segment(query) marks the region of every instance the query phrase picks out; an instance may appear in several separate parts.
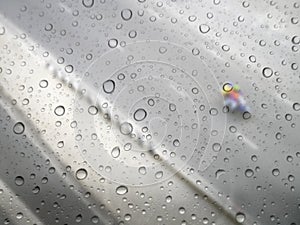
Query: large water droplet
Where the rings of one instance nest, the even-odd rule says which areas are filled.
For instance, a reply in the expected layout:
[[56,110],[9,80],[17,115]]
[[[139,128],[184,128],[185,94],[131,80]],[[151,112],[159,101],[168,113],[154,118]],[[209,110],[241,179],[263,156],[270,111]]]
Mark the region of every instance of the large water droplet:
[[116,48],[118,44],[118,40],[113,38],[114,39],[110,39],[108,42],[108,46],[111,48]]
[[54,111],[54,112],[57,116],[61,116],[64,115],[65,111],[65,110],[64,106],[57,106]]
[[116,189],[116,193],[119,195],[123,195],[127,193],[128,192],[128,188],[126,186],[122,185],[120,187],[119,185]]
[[46,88],[48,85],[48,81],[46,80],[41,80],[39,84],[40,87],[42,88]]
[[136,121],[141,121],[145,119],[147,115],[147,113],[144,109],[140,108],[135,111],[133,116]]
[[120,132],[124,135],[128,135],[132,133],[133,129],[132,125],[130,123],[126,122],[125,122],[121,124],[120,127]]
[[147,173],[146,168],[147,167],[141,166],[143,167],[139,167],[138,171],[141,175],[145,175]]
[[91,8],[94,4],[94,0],[82,0],[82,4],[87,8]]
[[82,180],[86,178],[88,174],[86,170],[87,169],[80,168],[82,169],[78,169],[76,172],[76,177],[78,180]]
[[112,80],[108,80],[104,82],[103,85],[103,89],[105,93],[110,94],[114,92],[115,88],[115,82]]
[[18,122],[14,125],[13,130],[13,132],[16,134],[21,134],[25,131],[25,127],[23,123],[22,122]]
[[246,169],[245,174],[245,176],[249,178],[253,176],[254,174],[253,170],[251,169]]
[[127,21],[131,19],[132,17],[132,11],[129,9],[125,9],[121,11],[121,16],[123,20]]
[[159,179],[163,177],[163,172],[161,171],[159,171],[155,173],[155,178]]
[[264,69],[263,67],[262,73],[264,77],[269,78],[273,75],[273,70],[271,68],[267,67],[265,67]]
[[22,186],[25,182],[23,177],[21,176],[17,176],[15,179],[15,184],[18,186]]
[[118,158],[120,155],[120,148],[118,147],[114,147],[111,152],[111,156],[114,158]]
[[220,143],[214,143],[212,146],[212,147],[215,152],[219,152],[221,150],[221,146]]
[[293,104],[293,108],[295,111],[299,111],[300,109],[300,104],[299,103],[295,103]]
[[272,173],[274,176],[278,176],[280,173],[279,169],[276,168],[272,170]]
[[96,106],[90,106],[88,109],[88,113],[92,115],[96,115],[98,112],[98,110]]
[[246,217],[244,213],[238,212],[235,217],[237,222],[239,223],[243,223],[245,221]]
[[201,33],[205,34],[209,32],[210,28],[207,24],[201,24],[200,26],[199,24],[199,29]]
[[5,33],[5,29],[2,25],[0,28],[0,35],[4,35]]

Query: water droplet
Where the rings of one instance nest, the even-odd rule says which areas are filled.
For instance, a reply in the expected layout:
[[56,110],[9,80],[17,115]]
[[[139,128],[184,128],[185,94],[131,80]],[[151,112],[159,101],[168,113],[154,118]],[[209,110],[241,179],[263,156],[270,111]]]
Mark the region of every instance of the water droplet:
[[131,214],[125,214],[124,216],[124,220],[127,221],[131,220]]
[[147,172],[146,167],[143,166],[138,168],[138,172],[142,175],[145,175]]
[[137,35],[137,31],[133,30],[131,30],[128,34],[129,37],[131,38],[135,38]]
[[295,103],[293,104],[293,108],[295,111],[299,111],[300,109],[300,104],[299,103]]
[[159,179],[163,177],[163,172],[161,171],[159,171],[155,173],[155,178]]
[[83,6],[87,8],[91,8],[94,4],[94,0],[82,0],[82,2]]
[[25,127],[23,123],[22,122],[18,122],[14,125],[13,130],[13,132],[16,134],[21,134],[25,131]]
[[209,111],[210,115],[215,116],[218,114],[218,110],[215,108],[211,108]]
[[115,88],[115,82],[112,80],[108,80],[104,82],[103,85],[103,89],[105,93],[110,94],[114,92]]
[[128,188],[126,186],[122,185],[120,187],[119,185],[116,189],[116,193],[119,195],[123,195],[127,193],[128,192]]
[[253,170],[251,169],[246,169],[245,174],[245,176],[249,178],[253,176],[254,174]]
[[236,133],[237,129],[235,126],[231,126],[230,125],[229,130],[231,133]]
[[125,122],[121,124],[120,128],[120,132],[124,135],[128,135],[132,133],[133,129],[132,125],[130,124],[132,123]]
[[88,109],[88,113],[92,115],[96,115],[98,112],[98,110],[96,106],[90,106]]
[[199,29],[201,33],[205,34],[209,32],[210,31],[210,27],[206,24],[201,24],[200,26],[199,24]]
[[108,42],[108,46],[111,48],[113,48],[117,47],[118,43],[118,40],[113,38],[114,39],[110,39]]
[[64,115],[65,111],[65,110],[64,106],[57,106],[54,111],[54,112],[57,116],[61,116]]
[[145,119],[147,115],[147,113],[144,109],[140,108],[135,111],[133,116],[136,121],[141,121]]
[[50,23],[45,25],[45,30],[47,31],[51,31],[53,29],[53,25]]
[[72,73],[74,69],[72,65],[66,65],[65,67],[65,71],[68,73]]
[[169,106],[169,110],[173,112],[174,111],[176,111],[176,105],[172,103],[170,103]]
[[35,186],[32,190],[33,194],[38,194],[40,191],[40,187],[39,186]]
[[179,214],[185,214],[185,208],[184,207],[180,207],[178,211],[179,211]]
[[250,55],[249,58],[250,62],[255,63],[256,61],[256,57],[254,55]]
[[77,170],[76,173],[76,178],[79,180],[83,180],[87,177],[88,173],[87,173],[86,169],[81,168]]
[[177,139],[176,138],[173,142],[173,146],[175,147],[179,147],[180,145],[180,141]]
[[280,173],[279,169],[276,168],[272,170],[273,177],[274,176],[278,176]]
[[5,27],[1,26],[0,29],[0,35],[4,35],[5,33]]
[[132,17],[132,11],[129,9],[123,9],[121,12],[121,16],[123,20],[127,21],[131,19]]
[[95,224],[99,223],[99,217],[98,216],[94,216],[91,218],[91,222]]
[[247,111],[243,113],[243,119],[247,120],[247,119],[251,118],[251,113]]
[[42,88],[46,88],[48,85],[48,81],[46,80],[41,80],[39,84],[40,87]]
[[293,36],[292,41],[293,44],[300,44],[300,37],[296,36]]
[[167,52],[167,48],[165,47],[160,47],[159,49],[159,53],[163,54]]
[[118,147],[114,147],[111,152],[111,156],[114,158],[118,158],[120,155],[120,148]]
[[267,67],[265,67],[264,69],[263,67],[262,73],[264,77],[269,78],[273,75],[273,70],[271,68]]
[[19,220],[23,218],[23,213],[22,212],[18,212],[16,215],[16,218],[19,219]]
[[239,223],[243,223],[245,221],[246,217],[244,213],[238,212],[235,217],[237,222]]
[[21,176],[17,176],[15,179],[15,184],[18,186],[22,186],[25,182],[23,177]]
[[216,180],[217,178],[218,180],[220,176],[224,174],[225,174],[225,170],[221,169],[218,169],[215,173]]
[[155,102],[152,98],[147,101],[147,102],[149,106],[154,106],[155,104]]
[[219,143],[214,143],[212,146],[212,147],[215,152],[219,152],[221,149],[221,144]]
[[168,203],[172,202],[172,196],[168,195],[170,196],[167,196],[165,200],[166,200],[167,204]]
[[189,16],[188,19],[190,22],[194,22],[197,18],[196,16],[192,15],[193,16]]

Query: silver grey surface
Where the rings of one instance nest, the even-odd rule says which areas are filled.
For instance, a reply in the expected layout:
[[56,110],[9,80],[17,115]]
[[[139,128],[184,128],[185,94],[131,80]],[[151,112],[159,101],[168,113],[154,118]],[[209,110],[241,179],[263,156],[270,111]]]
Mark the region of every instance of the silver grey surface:
[[[0,224],[229,224],[300,224],[299,167],[300,160],[299,137],[300,90],[299,85],[300,3],[295,1],[154,1],[142,0],[110,1],[106,0],[60,1],[2,1],[0,3],[0,206]],[[245,118],[240,112],[230,113],[224,108],[221,87],[227,80],[240,85],[251,111],[251,118]]]

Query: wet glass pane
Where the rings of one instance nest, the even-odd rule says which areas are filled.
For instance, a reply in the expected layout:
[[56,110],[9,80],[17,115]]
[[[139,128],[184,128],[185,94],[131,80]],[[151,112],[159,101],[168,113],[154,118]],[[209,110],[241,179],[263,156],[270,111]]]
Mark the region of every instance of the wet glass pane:
[[43,0],[35,1],[1,0],[0,5],[0,224],[63,225],[86,224],[127,224],[131,225],[172,224],[188,225],[209,224],[247,224],[251,225],[268,224],[296,225],[300,223],[299,165],[300,159],[300,91],[299,68],[300,28],[299,24],[300,2],[294,1],[164,0]]

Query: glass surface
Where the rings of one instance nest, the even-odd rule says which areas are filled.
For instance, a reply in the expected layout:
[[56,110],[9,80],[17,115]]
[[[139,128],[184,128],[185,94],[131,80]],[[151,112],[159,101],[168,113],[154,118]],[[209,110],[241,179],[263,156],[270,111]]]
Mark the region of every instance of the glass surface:
[[[163,224],[223,224],[241,224],[258,225],[274,224],[291,225],[300,224],[300,178],[299,173],[300,151],[300,77],[299,68],[300,28],[299,24],[300,2],[289,1],[169,0],[164,1],[148,0],[42,0],[38,1],[0,0],[0,224],[29,224],[33,225],[116,224],[142,225]],[[237,99],[230,99],[229,92]]]

